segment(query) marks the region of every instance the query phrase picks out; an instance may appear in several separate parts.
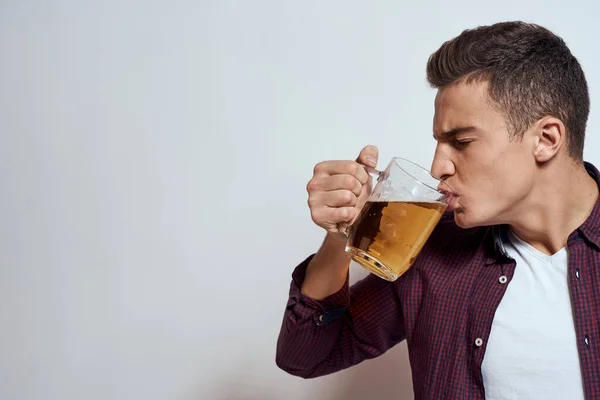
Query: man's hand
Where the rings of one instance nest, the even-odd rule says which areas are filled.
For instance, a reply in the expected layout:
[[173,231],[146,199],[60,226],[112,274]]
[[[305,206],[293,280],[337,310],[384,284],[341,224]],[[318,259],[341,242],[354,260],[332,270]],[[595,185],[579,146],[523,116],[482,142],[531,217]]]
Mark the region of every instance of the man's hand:
[[314,175],[307,185],[308,196],[308,203],[313,221],[331,234],[341,234],[345,227],[352,224],[359,214],[371,192],[371,178],[363,166],[375,168],[378,160],[378,151],[377,147],[370,145],[363,148],[356,161],[345,160],[341,161],[324,161],[317,164],[314,169]]

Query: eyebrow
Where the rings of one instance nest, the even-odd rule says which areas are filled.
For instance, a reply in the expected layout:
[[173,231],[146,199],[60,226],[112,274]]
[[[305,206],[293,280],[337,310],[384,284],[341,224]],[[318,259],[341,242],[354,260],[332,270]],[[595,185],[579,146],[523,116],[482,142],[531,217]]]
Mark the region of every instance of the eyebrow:
[[473,126],[468,126],[464,127],[460,127],[456,128],[446,131],[442,132],[439,136],[434,133],[432,137],[436,140],[444,139],[448,140],[462,133],[467,133],[475,131],[477,129]]

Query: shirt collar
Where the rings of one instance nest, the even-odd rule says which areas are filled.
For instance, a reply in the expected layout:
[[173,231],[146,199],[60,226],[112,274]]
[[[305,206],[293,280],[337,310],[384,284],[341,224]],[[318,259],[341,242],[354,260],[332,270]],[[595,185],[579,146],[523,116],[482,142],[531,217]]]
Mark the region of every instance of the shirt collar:
[[[568,241],[573,242],[580,232],[586,239],[600,249],[600,195],[591,213],[581,226],[570,235]],[[496,225],[488,228],[488,232],[492,238],[492,248],[488,258],[490,262],[496,262],[501,258],[510,259],[504,244],[507,239],[507,225]],[[583,162],[588,173],[596,182],[600,188],[600,171],[592,164],[588,162]]]
[[[599,196],[590,215],[578,229],[588,241],[594,243],[600,249],[600,196]],[[585,167],[590,176],[595,180],[600,188],[600,172],[595,166],[588,162],[585,162]],[[569,239],[576,233],[574,232]]]
[[504,243],[506,239],[507,225],[495,225],[488,228],[488,235],[491,239],[491,247],[489,244],[487,247],[488,251],[486,259],[486,265],[493,264],[500,261],[509,261],[511,258],[506,251]]

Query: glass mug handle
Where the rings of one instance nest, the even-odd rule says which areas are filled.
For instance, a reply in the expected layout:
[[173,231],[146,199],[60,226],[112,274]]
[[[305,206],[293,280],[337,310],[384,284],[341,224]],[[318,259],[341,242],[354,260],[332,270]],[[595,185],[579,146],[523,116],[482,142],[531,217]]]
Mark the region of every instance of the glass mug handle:
[[[376,180],[376,184],[382,177],[385,171],[380,171],[374,168],[368,166],[362,165],[366,171],[370,176]],[[352,224],[346,222],[342,222],[337,224],[337,228],[339,232],[343,234],[347,237],[349,237]]]

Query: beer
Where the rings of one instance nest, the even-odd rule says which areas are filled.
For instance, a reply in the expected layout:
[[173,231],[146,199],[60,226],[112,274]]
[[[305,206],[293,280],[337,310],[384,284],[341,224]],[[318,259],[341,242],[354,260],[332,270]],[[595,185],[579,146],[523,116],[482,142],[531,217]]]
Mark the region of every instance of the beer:
[[367,201],[358,218],[352,226],[346,251],[354,260],[373,273],[387,280],[394,281],[410,268],[421,249],[448,205],[440,202],[381,201]]

